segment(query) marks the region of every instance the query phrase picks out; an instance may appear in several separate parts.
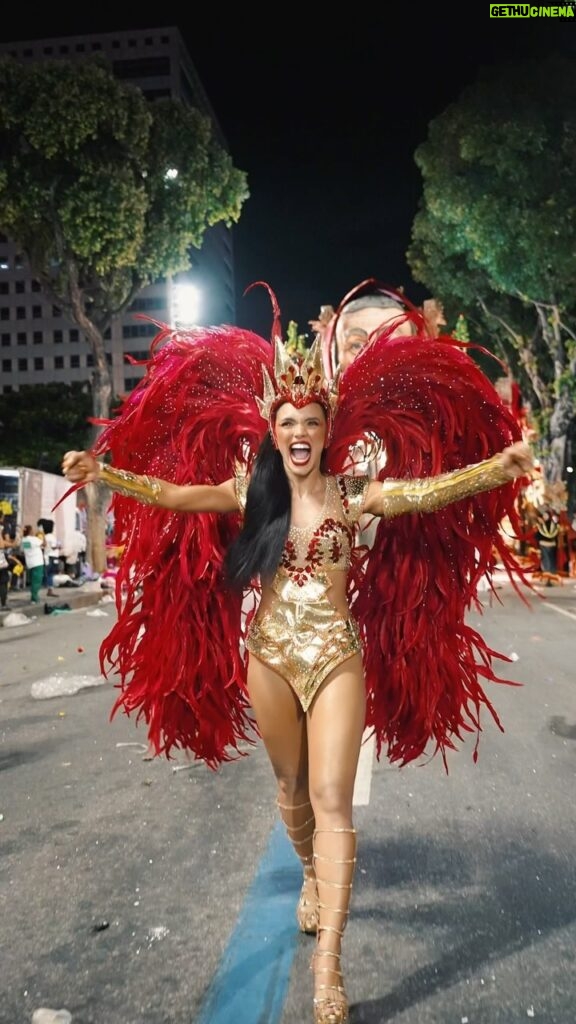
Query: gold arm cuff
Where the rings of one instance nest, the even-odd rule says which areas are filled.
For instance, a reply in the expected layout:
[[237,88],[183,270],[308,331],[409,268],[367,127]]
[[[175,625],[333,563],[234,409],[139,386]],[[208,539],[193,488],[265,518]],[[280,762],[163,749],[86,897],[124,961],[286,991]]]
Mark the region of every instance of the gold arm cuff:
[[500,455],[496,455],[483,462],[428,478],[411,480],[385,480],[382,484],[382,515],[386,518],[392,518],[403,513],[427,513],[436,511],[451,503],[480,492],[492,489],[510,482],[512,478],[504,469]]
[[124,496],[133,498],[145,504],[158,504],[162,484],[156,479],[145,475],[138,475],[126,470],[118,469],[106,464],[99,463],[99,473],[98,480],[116,492]]

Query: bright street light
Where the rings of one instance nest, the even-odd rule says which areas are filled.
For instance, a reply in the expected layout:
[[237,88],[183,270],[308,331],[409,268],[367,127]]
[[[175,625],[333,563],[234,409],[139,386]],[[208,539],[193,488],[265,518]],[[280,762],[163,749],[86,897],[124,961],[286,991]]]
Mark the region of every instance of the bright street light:
[[186,282],[178,282],[170,281],[170,323],[172,327],[181,328],[197,325],[201,306],[201,298],[200,291],[196,285]]

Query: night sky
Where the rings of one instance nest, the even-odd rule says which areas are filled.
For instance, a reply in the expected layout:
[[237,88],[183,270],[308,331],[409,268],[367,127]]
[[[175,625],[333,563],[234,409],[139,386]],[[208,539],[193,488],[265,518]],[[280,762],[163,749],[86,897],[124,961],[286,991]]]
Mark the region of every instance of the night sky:
[[187,41],[191,56],[224,132],[235,166],[247,171],[250,193],[234,235],[237,288],[237,322],[268,336],[271,322],[269,300],[261,289],[242,297],[244,287],[264,278],[276,292],[285,325],[293,318],[304,331],[323,303],[337,304],[346,292],[366,277],[374,277],[392,287],[401,286],[417,304],[429,294],[412,280],[405,258],[422,186],[413,151],[427,137],[427,125],[477,77],[480,67],[554,51],[575,54],[576,23],[535,20],[503,22],[489,19],[487,5],[468,7],[467,27],[443,14],[422,15],[406,5],[402,28],[385,13],[365,12],[363,24],[333,19],[328,26],[311,10],[285,18],[275,10],[266,18],[232,11],[207,24],[205,7],[200,18],[182,16],[183,4],[171,9],[163,3],[156,18],[75,17],[3,14],[2,41],[81,33],[177,25]]

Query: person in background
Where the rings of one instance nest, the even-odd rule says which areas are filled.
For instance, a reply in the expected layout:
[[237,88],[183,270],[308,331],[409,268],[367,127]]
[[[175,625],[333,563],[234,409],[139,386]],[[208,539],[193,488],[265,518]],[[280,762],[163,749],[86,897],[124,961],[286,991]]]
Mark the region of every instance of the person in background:
[[76,528],[73,532],[67,548],[64,553],[65,563],[65,572],[74,580],[80,579],[82,572],[82,566],[87,546],[86,535],[80,530]]
[[6,550],[10,557],[11,567],[9,586],[10,591],[22,590],[25,586],[26,574],[25,559],[21,548],[22,532],[19,527],[11,528],[4,528],[3,535],[7,546]]
[[560,529],[557,515],[549,508],[543,508],[537,517],[535,533],[540,553],[540,566],[542,574],[548,578],[546,583],[550,584],[550,576],[558,576],[558,563],[557,559]]
[[60,565],[61,545],[54,531],[54,523],[50,520],[41,520],[38,524],[39,528],[44,529],[44,552],[45,574],[44,578],[47,589],[47,595],[53,596],[54,577],[60,572]]
[[7,601],[10,579],[12,564],[15,564],[16,560],[10,553],[12,546],[12,541],[8,530],[2,530],[0,537],[0,608],[5,609],[7,606]]
[[25,559],[27,574],[27,580],[31,593],[31,603],[39,604],[39,595],[44,576],[44,541],[35,533],[31,525],[25,525],[23,532],[21,547]]

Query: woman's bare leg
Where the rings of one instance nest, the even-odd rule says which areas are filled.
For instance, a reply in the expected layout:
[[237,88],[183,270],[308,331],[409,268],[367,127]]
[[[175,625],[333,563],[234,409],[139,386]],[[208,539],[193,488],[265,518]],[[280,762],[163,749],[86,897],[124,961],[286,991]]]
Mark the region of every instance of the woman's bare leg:
[[316,822],[314,838],[314,860],[319,898],[319,922],[317,947],[313,962],[315,981],[315,1019],[318,1024],[345,1024],[349,1017],[340,964],[341,942],[348,915],[356,855],[356,835],[353,824],[353,792],[365,720],[365,688],[360,655],[341,664],[327,679],[316,696],[308,715],[309,789]]
[[308,753],[306,717],[293,690],[283,678],[252,656],[249,663],[247,685],[252,708],[278,783],[277,804],[288,835],[303,866],[304,879],[297,911],[298,924],[301,930],[311,934],[316,932],[318,923],[318,900],[313,862],[313,839],[315,823],[308,788]]

